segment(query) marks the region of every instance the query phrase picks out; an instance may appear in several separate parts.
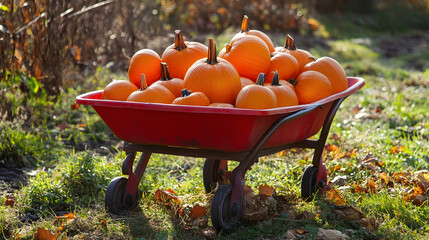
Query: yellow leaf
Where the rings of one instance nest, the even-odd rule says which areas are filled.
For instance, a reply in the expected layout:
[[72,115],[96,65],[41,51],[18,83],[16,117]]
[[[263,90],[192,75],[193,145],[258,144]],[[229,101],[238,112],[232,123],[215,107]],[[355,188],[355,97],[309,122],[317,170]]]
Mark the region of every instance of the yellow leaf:
[[356,156],[356,153],[357,149],[355,148],[351,150],[346,153],[346,157],[352,157],[352,158]]
[[375,183],[372,179],[368,179],[366,185],[371,192],[375,192],[376,191],[376,187]]
[[388,185],[391,180],[391,177],[387,174],[384,172],[383,172],[379,174],[379,177],[381,181],[384,185]]
[[401,146],[398,145],[394,146],[390,149],[390,153],[393,154],[397,154],[402,152],[404,147],[405,146]]
[[366,193],[369,191],[365,188],[360,186],[356,183],[354,183],[354,188],[355,188],[354,192],[359,193]]
[[168,190],[158,189],[155,193],[155,198],[156,200],[169,206],[173,205],[171,204],[178,205],[180,204],[180,199],[175,195],[173,190],[169,189]]
[[331,145],[326,145],[325,148],[326,150],[334,154],[338,154],[339,150],[339,147],[335,145],[329,144]]
[[343,197],[338,190],[332,187],[326,192],[325,198],[328,200],[332,201],[334,204],[339,205],[345,205],[344,199]]
[[307,21],[308,25],[309,25],[311,30],[313,30],[313,31],[318,29],[320,27],[320,23],[315,19],[313,18],[309,18]]
[[72,51],[73,56],[74,56],[76,61],[81,61],[81,53],[80,49],[77,45],[73,45],[73,48],[71,48],[75,51]]

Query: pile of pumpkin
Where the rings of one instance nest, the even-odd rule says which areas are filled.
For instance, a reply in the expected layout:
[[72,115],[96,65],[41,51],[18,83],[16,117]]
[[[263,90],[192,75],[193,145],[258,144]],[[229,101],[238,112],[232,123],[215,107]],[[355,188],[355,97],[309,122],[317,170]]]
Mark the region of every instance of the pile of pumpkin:
[[209,39],[208,47],[198,42],[185,42],[182,34],[178,29],[175,33],[175,43],[167,47],[161,57],[154,51],[150,49],[142,49],[135,53],[131,58],[128,72],[129,80],[117,80],[110,83],[104,88],[103,99],[156,103],[256,109],[265,109],[311,103],[347,89],[348,85],[345,71],[337,61],[329,57],[323,57],[316,59],[306,50],[296,48],[294,40],[291,36],[287,35],[285,46],[275,48],[269,37],[261,31],[248,29],[248,17],[244,16],[240,32],[235,35],[216,56],[216,45],[214,39]]

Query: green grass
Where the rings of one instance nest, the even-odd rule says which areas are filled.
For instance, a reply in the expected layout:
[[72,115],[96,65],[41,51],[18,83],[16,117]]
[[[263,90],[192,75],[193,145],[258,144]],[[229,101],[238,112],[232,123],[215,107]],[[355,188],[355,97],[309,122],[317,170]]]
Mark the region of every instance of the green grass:
[[[284,239],[290,230],[303,229],[303,239],[315,239],[319,228],[334,229],[349,233],[353,239],[420,239],[429,237],[429,207],[427,202],[418,207],[406,200],[406,192],[413,190],[414,172],[429,169],[429,115],[427,110],[429,78],[429,71],[421,72],[422,63],[427,70],[427,46],[420,46],[419,50],[407,55],[400,55],[390,58],[384,57],[377,44],[385,37],[371,32],[355,32],[353,22],[344,22],[341,26],[353,33],[347,38],[339,38],[350,32],[335,32],[328,24],[324,28],[340,40],[326,40],[326,46],[315,46],[309,50],[315,57],[330,56],[340,61],[349,76],[360,76],[366,80],[365,87],[344,101],[334,119],[327,143],[338,146],[339,153],[355,151],[354,155],[341,157],[333,152],[326,151],[325,161],[330,181],[339,175],[345,177],[344,187],[337,187],[348,206],[353,206],[375,222],[370,229],[358,223],[337,217],[333,212],[337,207],[320,197],[307,204],[300,199],[300,184],[303,171],[311,162],[312,151],[296,149],[261,158],[246,175],[246,183],[257,193],[259,185],[267,184],[275,188],[277,194],[287,201],[285,210],[258,222],[247,218],[235,233],[215,235],[217,239]],[[156,154],[152,156],[139,187],[143,194],[136,211],[122,215],[110,215],[104,211],[104,193],[110,180],[120,175],[121,164],[125,156],[120,143],[91,107],[81,106],[77,109],[72,108],[76,96],[81,93],[103,88],[112,79],[126,78],[125,74],[113,74],[101,68],[75,88],[69,87],[56,99],[48,99],[40,88],[28,100],[17,86],[25,76],[17,74],[1,85],[11,91],[2,91],[2,106],[8,106],[9,120],[0,122],[0,158],[8,164],[34,168],[38,173],[14,193],[0,193],[0,238],[32,239],[38,228],[44,228],[53,232],[57,231],[60,239],[80,238],[90,239],[204,239],[211,227],[208,214],[201,219],[200,226],[194,225],[186,215],[179,215],[155,198],[155,192],[159,189],[172,189],[179,198],[185,214],[197,203],[209,209],[213,194],[205,194],[202,179],[202,169],[205,159]],[[409,173],[406,178],[409,184],[394,182],[392,186],[384,186],[379,176],[382,172],[391,176],[402,173]],[[56,216],[72,211],[75,217],[64,224],[61,231]],[[358,192],[356,186],[365,187],[369,179],[375,180],[376,187],[373,192]],[[13,207],[5,205],[6,196],[14,195],[16,200]],[[371,41],[363,43],[350,39],[367,34]],[[234,33],[230,32],[216,37],[219,45]],[[365,165],[364,160],[371,156],[376,162],[372,165]],[[276,34],[272,42],[283,43],[282,36]],[[391,153],[393,148],[403,146],[400,151]],[[32,115],[25,115],[25,109],[31,109]],[[37,220],[29,221],[32,216]]]

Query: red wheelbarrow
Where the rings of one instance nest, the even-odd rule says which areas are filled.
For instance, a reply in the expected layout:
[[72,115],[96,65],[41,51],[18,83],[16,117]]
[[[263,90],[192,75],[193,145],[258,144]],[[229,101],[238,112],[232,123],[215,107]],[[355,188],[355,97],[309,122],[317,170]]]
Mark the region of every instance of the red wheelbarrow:
[[[91,105],[115,135],[126,142],[124,149],[127,155],[122,164],[122,173],[128,177],[116,177],[108,185],[105,197],[105,207],[109,212],[118,213],[136,208],[138,186],[152,153],[157,153],[206,158],[203,170],[204,185],[207,192],[215,191],[211,207],[211,220],[217,231],[231,232],[239,225],[244,209],[244,197],[245,175],[247,171],[261,157],[291,148],[306,148],[315,149],[312,164],[305,169],[301,184],[301,197],[307,200],[311,199],[316,192],[323,192],[327,181],[327,172],[323,162],[322,155],[331,124],[337,110],[344,99],[364,86],[365,82],[362,78],[348,77],[348,89],[311,104],[263,110],[190,106],[182,106],[167,104],[144,103],[102,100],[102,90],[87,93],[76,97],[76,104]],[[230,174],[230,185],[217,185],[226,169],[228,161],[238,161],[239,165]],[[133,170],[134,162],[137,152],[142,152],[140,159]],[[319,139],[308,139],[320,131]]]

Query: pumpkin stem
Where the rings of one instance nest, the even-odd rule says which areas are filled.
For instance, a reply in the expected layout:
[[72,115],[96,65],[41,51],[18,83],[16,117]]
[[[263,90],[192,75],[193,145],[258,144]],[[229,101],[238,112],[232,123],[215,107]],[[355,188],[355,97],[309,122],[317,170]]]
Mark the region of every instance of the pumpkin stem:
[[148,88],[146,80],[145,75],[144,73],[141,74],[140,85],[140,91],[142,91]]
[[258,85],[264,86],[265,79],[265,75],[264,73],[260,73],[258,76],[255,84]]
[[312,60],[312,61],[316,61],[318,59],[312,56],[308,58]]
[[293,38],[288,34],[287,35],[285,46],[284,48],[291,50],[296,50],[295,42]]
[[244,15],[241,26],[241,33],[243,33],[249,31],[248,26],[248,16],[246,15]]
[[165,62],[161,62],[161,79],[159,80],[164,81],[166,81],[172,79],[169,74],[168,68],[166,63]]
[[227,53],[230,52],[230,51],[232,47],[230,44],[226,43],[225,46],[226,51]]
[[282,86],[279,82],[279,78],[278,71],[276,70],[272,80],[272,84],[270,85],[275,86]]
[[186,89],[182,89],[181,93],[181,97],[185,97],[191,95],[192,92],[191,91]]
[[176,30],[175,33],[175,49],[179,51],[183,50],[183,49],[187,48],[186,43],[185,45],[183,34],[182,36],[181,30]]
[[297,80],[290,78],[292,79],[286,80],[295,87],[297,84]]
[[212,65],[215,65],[218,61],[217,62],[216,49],[216,44],[213,38],[210,38],[209,41],[208,53],[208,57],[206,62]]

